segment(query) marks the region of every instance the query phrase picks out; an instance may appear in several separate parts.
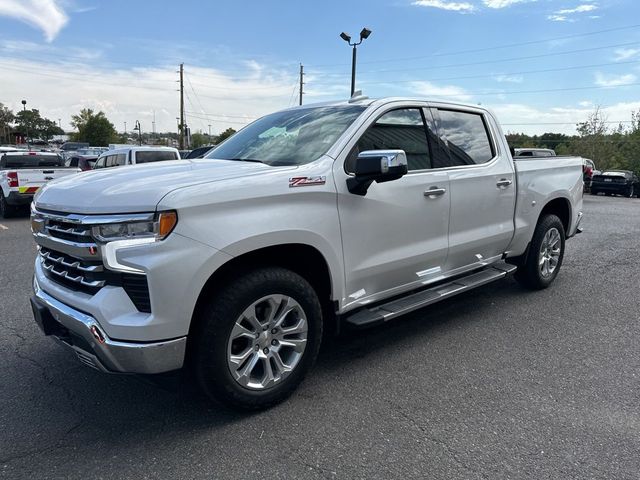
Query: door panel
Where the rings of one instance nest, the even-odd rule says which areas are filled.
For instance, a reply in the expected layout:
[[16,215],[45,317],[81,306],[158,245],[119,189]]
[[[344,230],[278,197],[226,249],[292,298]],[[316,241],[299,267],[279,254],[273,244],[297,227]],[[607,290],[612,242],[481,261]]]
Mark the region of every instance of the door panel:
[[[373,183],[366,196],[350,195],[345,185],[338,187],[338,206],[342,232],[347,293],[346,305],[354,302],[365,303],[432,281],[441,275],[446,261],[448,245],[447,236],[450,200],[448,176],[446,172],[423,172],[406,175],[398,180],[379,184]],[[431,188],[442,188],[447,191],[441,196],[426,197],[424,192]]]
[[488,120],[480,114],[473,112],[457,112],[441,110],[437,112],[438,118],[438,133],[449,150],[451,166],[449,173],[451,196],[449,235],[449,252],[446,269],[452,271],[480,266],[487,261],[500,256],[507,248],[513,235],[514,229],[513,219],[516,196],[515,177],[511,160],[505,153],[497,151],[497,147],[491,140]]
[[[341,225],[345,271],[346,291],[343,305],[369,303],[433,281],[442,275],[447,255],[450,199],[448,172],[430,170],[432,156],[427,134],[424,112],[421,106],[407,106],[402,108],[388,108],[382,112],[356,135],[346,160],[336,162],[334,170],[338,195],[338,209]],[[409,173],[398,180],[378,184],[374,182],[365,196],[350,194],[346,187],[347,171],[351,171],[357,152],[378,149],[402,149],[407,154]],[[438,194],[424,195],[429,189],[439,189]]]

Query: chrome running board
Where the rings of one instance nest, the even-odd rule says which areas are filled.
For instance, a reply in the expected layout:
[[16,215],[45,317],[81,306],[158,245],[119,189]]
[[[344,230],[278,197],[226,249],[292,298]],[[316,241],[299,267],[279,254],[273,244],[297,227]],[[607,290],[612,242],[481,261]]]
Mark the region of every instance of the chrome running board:
[[452,281],[429,288],[403,297],[397,298],[389,302],[360,310],[345,317],[344,321],[352,327],[361,328],[383,323],[405,314],[465,292],[500,279],[515,271],[517,267],[513,265],[501,262]]

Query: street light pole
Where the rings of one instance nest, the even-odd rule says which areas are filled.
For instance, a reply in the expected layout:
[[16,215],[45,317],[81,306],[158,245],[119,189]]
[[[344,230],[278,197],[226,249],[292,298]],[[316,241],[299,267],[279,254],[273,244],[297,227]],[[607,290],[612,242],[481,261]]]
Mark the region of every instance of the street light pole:
[[23,99],[21,102],[23,106],[23,112],[25,112],[24,119],[24,123],[26,131],[25,134],[25,140],[27,144],[28,149],[29,147],[29,140],[28,142],[29,134],[28,125],[26,115],[26,107],[27,101]]
[[364,27],[360,33],[360,41],[352,43],[351,40],[351,36],[344,32],[340,33],[340,37],[348,43],[352,48],[352,63],[351,86],[351,96],[353,96],[355,89],[356,64],[357,52],[357,46],[361,44],[363,40],[368,38],[373,31]]
[[142,143],[142,135],[140,123],[137,119],[136,121],[134,129],[134,130],[138,130],[139,140],[139,144],[141,147]]

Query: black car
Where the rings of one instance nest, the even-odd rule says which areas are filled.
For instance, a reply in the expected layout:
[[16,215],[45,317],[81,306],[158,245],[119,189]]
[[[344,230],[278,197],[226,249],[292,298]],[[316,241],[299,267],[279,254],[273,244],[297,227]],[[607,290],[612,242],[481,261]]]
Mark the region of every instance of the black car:
[[607,195],[617,194],[629,197],[637,196],[640,197],[640,180],[636,174],[631,171],[623,170],[608,170],[593,175],[591,183],[591,194],[596,195],[599,193],[604,193]]
[[196,148],[189,153],[186,157],[181,157],[183,158],[190,159],[203,158],[205,154],[215,147],[215,145],[207,145],[209,146],[205,146]]

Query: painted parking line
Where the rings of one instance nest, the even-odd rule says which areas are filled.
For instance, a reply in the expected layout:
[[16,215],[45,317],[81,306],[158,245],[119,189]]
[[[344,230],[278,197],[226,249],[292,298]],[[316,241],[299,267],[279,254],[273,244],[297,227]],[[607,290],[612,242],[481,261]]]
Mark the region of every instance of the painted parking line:
[[7,230],[10,229],[6,226],[2,224],[0,224],[0,230]]

